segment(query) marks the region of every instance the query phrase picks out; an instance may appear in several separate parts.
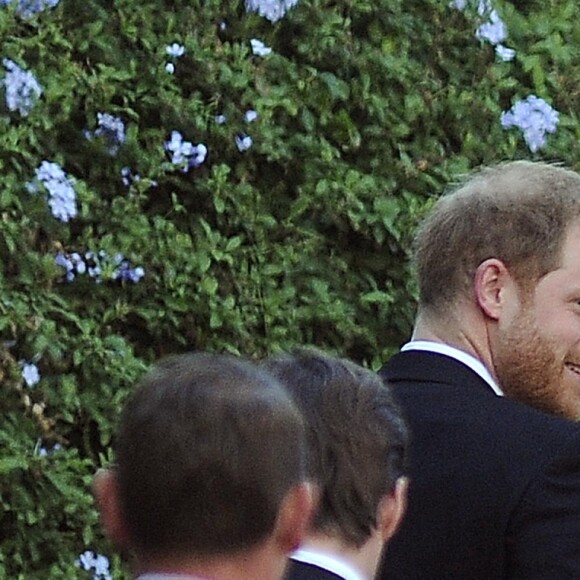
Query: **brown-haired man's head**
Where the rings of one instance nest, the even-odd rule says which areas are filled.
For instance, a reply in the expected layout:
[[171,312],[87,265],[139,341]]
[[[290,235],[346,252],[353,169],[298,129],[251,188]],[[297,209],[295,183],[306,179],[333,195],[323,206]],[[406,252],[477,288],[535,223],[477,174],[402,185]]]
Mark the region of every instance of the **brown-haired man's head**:
[[[135,551],[142,567],[182,572],[208,572],[198,565],[233,560],[250,560],[245,555],[259,551],[263,545],[275,545],[282,567],[284,554],[297,545],[306,525],[305,518],[310,508],[305,485],[304,428],[302,417],[280,384],[263,369],[233,356],[203,353],[172,357],[159,364],[141,383],[123,409],[116,445],[117,466],[104,483],[97,478],[96,488],[104,522],[114,539]],[[107,510],[107,502],[114,503],[114,510]],[[249,575],[261,573],[255,568]]]
[[414,337],[445,342],[469,352],[482,360],[507,395],[545,411],[573,418],[580,418],[580,230],[580,175],[568,169],[540,162],[516,161],[481,170],[472,176],[456,190],[438,200],[419,229],[416,239],[415,256],[420,293],[418,320]]
[[[405,507],[408,431],[399,409],[392,397],[389,389],[376,374],[348,361],[332,357],[311,349],[298,349],[291,353],[275,356],[265,362],[265,367],[280,380],[287,389],[305,417],[307,433],[308,467],[309,475],[319,488],[319,503],[312,522],[308,542],[328,548],[340,546],[341,554],[351,554],[362,572],[371,577],[383,544],[396,530]],[[364,552],[365,562],[360,564]]]

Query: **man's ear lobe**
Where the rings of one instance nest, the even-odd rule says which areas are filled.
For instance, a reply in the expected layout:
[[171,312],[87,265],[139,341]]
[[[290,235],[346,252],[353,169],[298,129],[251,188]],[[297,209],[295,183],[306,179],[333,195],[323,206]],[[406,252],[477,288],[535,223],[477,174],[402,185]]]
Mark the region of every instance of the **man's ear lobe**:
[[122,514],[118,489],[117,475],[115,469],[99,469],[94,477],[93,484],[93,492],[99,513],[100,513],[102,526],[106,534],[115,545],[121,550],[125,550],[130,548],[128,535]]
[[506,266],[501,260],[494,258],[489,258],[481,263],[476,270],[474,277],[474,291],[476,302],[485,315],[495,320],[499,319],[505,300],[505,293],[509,284],[513,282],[511,275]]
[[377,528],[381,535],[383,542],[387,542],[395,533],[399,527],[406,511],[407,503],[407,498],[409,481],[407,477],[402,476],[398,478],[395,484],[394,490],[389,494],[384,496],[379,504],[377,516]]
[[278,545],[283,553],[290,553],[297,549],[305,538],[309,530],[311,520],[317,505],[318,499],[318,491],[315,485],[309,482],[302,482],[292,488],[287,494],[283,500],[279,510],[275,531],[275,538]]

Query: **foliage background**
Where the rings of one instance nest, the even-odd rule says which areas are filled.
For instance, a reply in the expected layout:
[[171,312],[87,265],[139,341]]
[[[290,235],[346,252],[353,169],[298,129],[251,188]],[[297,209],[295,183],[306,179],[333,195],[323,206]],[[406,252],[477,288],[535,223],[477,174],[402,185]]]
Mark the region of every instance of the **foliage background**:
[[[408,262],[410,233],[428,201],[473,167],[516,158],[553,159],[579,169],[579,29],[575,24],[576,0],[496,2],[517,54],[512,62],[501,62],[490,45],[473,36],[479,20],[476,9],[457,10],[438,0],[302,0],[276,24],[246,10],[242,1],[192,0],[64,0],[30,18],[18,17],[15,3],[0,7],[0,55],[34,73],[44,93],[26,118],[7,109],[0,88],[0,452],[0,578],[90,578],[74,564],[86,548],[109,555],[115,579],[128,573],[101,535],[90,493],[91,473],[111,456],[112,431],[121,405],[136,380],[152,361],[168,353],[205,348],[257,356],[298,344],[311,343],[376,368],[410,335],[415,293]],[[501,129],[500,113],[531,93],[542,97],[560,112],[560,125],[544,150],[532,156],[518,131]],[[146,270],[139,283],[81,276],[68,283],[54,260],[58,251],[83,253],[88,250],[121,253]],[[80,213],[66,224],[53,218],[42,193],[32,194],[26,186],[43,159],[58,163],[74,180]],[[184,174],[172,164],[162,145],[174,130],[209,149],[206,162]],[[99,139],[86,139],[85,131],[94,131],[99,111],[120,117],[126,125],[126,141],[113,156]],[[41,373],[39,384],[29,389],[20,376],[24,361],[34,361]],[[171,75],[166,70],[166,46],[174,42],[186,46]],[[273,50],[267,57],[253,56],[249,40],[258,37]],[[253,147],[240,153],[234,139],[243,132],[253,137]],[[123,166],[141,177],[127,187],[120,178]],[[250,108],[260,115],[252,124],[243,120]],[[221,113],[228,117],[223,125],[214,121]]]

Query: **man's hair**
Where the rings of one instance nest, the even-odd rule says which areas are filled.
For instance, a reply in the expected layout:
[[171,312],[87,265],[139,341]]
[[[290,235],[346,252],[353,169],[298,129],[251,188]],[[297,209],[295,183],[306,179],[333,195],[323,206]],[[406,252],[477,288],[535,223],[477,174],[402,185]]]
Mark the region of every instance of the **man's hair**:
[[543,276],[559,266],[563,242],[569,226],[580,218],[580,175],[570,170],[544,163],[524,161],[516,161],[481,170],[453,192],[440,198],[418,230],[415,242],[415,257],[420,293],[420,306],[436,312],[444,312],[451,303],[471,290],[475,272],[480,264],[488,258],[496,258],[503,261],[523,289],[529,288]]
[[359,547],[365,543],[377,525],[377,510],[381,499],[392,491],[398,478],[405,474],[408,438],[407,427],[388,388],[376,374],[348,361],[330,357],[312,349],[298,349],[291,353],[278,356],[265,361],[266,368],[277,377],[288,390],[303,414],[306,422],[308,467],[309,476],[320,486],[320,502],[311,525],[313,531],[343,540],[349,545]]
[[232,356],[202,353],[171,357],[160,364],[145,378],[127,403],[122,414],[116,449],[121,512],[127,525],[130,540],[138,554],[149,556],[206,556],[234,554],[257,545],[273,531],[281,503],[289,490],[305,477],[304,423],[298,410],[277,380],[263,369]]

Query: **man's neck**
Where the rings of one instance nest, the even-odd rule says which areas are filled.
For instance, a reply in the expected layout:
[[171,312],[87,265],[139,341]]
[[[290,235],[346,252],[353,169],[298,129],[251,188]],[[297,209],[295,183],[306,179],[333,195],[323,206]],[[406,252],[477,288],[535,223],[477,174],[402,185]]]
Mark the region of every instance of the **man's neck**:
[[265,550],[255,550],[250,552],[243,552],[233,555],[209,557],[191,557],[183,558],[178,561],[173,558],[159,558],[142,561],[136,578],[140,580],[151,578],[151,580],[172,579],[179,580],[183,579],[208,580],[254,580],[258,578],[266,580],[277,580],[283,576],[287,560],[283,554],[272,554]]
[[310,534],[302,544],[301,548],[305,550],[320,553],[335,559],[349,567],[362,578],[366,580],[371,580],[374,576],[379,560],[383,545],[381,541],[376,541],[372,538],[360,548],[347,544],[341,540],[320,534]]
[[443,318],[428,314],[424,312],[418,314],[413,332],[412,339],[417,341],[422,340],[449,345],[472,356],[481,362],[493,378],[497,382],[490,345],[487,325],[480,315],[468,308],[464,308]]

